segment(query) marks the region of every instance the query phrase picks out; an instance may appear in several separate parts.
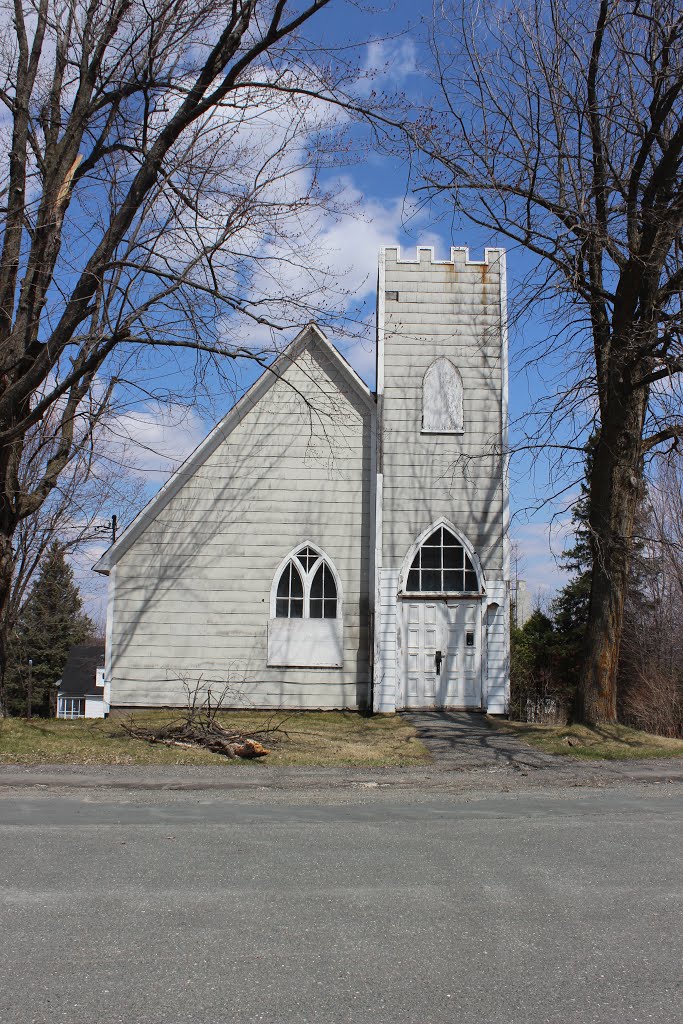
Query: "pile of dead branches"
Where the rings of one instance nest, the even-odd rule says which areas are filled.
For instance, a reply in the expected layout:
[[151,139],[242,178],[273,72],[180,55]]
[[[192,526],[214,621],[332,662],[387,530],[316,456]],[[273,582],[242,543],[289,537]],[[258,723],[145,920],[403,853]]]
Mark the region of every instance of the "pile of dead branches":
[[233,759],[237,758],[250,759],[263,757],[272,752],[256,737],[267,738],[272,744],[274,732],[282,731],[282,722],[277,721],[274,714],[261,729],[246,732],[227,728],[218,721],[218,714],[224,708],[231,691],[225,686],[220,692],[202,687],[201,682],[192,688],[186,687],[188,694],[187,705],[175,720],[156,725],[137,721],[132,717],[121,726],[129,736],[151,743],[184,748],[201,748]]
[[231,758],[257,758],[270,754],[270,749],[254,738],[254,734],[247,736],[241,732],[226,729],[216,722],[209,723],[200,721],[191,723],[181,720],[157,726],[140,725],[132,719],[122,724],[123,730],[130,736],[150,743],[185,748],[201,747],[215,753]]

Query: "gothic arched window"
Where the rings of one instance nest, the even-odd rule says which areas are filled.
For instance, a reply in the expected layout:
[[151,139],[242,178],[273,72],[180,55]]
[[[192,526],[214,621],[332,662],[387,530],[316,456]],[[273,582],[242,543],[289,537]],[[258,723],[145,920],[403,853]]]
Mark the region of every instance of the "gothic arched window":
[[303,581],[299,570],[294,562],[289,561],[282,572],[278,584],[276,602],[276,617],[285,618],[303,618],[304,596]]
[[408,573],[406,588],[406,593],[477,593],[480,589],[478,575],[468,554],[461,543],[450,530],[443,526],[439,526],[423,541],[416,553]]
[[338,617],[338,591],[334,572],[322,554],[310,545],[305,545],[291,556],[281,571],[277,584],[275,600],[275,618],[290,618],[333,619]]
[[460,373],[447,357],[440,357],[433,362],[426,372],[423,381],[423,400],[422,431],[429,432],[458,433],[464,430],[463,396],[463,385]]

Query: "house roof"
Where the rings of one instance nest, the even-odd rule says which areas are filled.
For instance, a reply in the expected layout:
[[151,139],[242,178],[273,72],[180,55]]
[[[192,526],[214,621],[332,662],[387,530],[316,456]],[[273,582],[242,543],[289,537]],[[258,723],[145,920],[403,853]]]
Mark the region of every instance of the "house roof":
[[96,668],[104,666],[105,647],[104,643],[94,643],[87,645],[81,645],[71,648],[59,687],[59,694],[65,696],[81,697],[88,696],[103,696],[103,687],[95,686]]
[[106,575],[146,528],[230,433],[255,406],[308,346],[318,347],[335,363],[352,390],[367,405],[374,408],[375,402],[374,395],[347,361],[316,324],[312,323],[301,330],[257,380],[236,403],[141,511],[115,542],[93,566],[94,570]]

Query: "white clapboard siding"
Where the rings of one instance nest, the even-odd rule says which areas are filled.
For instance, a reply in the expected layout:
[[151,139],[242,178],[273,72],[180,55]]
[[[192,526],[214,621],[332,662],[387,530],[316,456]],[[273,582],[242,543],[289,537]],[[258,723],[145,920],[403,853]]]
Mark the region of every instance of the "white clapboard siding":
[[[503,564],[502,543],[501,389],[503,362],[501,327],[500,275],[494,259],[489,266],[465,263],[437,263],[426,250],[419,251],[420,263],[400,262],[395,249],[385,249],[384,280],[384,348],[383,430],[384,518],[383,565],[400,565],[416,537],[441,515],[451,520],[476,548],[484,570],[500,572]],[[464,434],[436,436],[422,433],[422,378],[434,360],[445,353],[457,367],[463,380]],[[390,295],[395,291],[400,297],[396,303]]]
[[[469,542],[480,560],[485,590],[480,615],[485,623],[488,604],[501,605],[487,633],[488,649],[484,649],[482,688],[485,707],[507,706],[508,662],[506,559],[506,497],[503,462],[506,443],[506,347],[501,252],[489,249],[481,262],[470,262],[467,251],[452,249],[450,260],[438,261],[428,248],[419,247],[414,257],[402,258],[397,248],[385,248],[380,274],[379,319],[379,365],[382,495],[380,561],[382,566],[377,593],[380,605],[377,618],[379,635],[376,643],[375,704],[378,710],[390,710],[404,701],[397,638],[397,624],[402,599],[398,594],[399,572],[417,538],[438,520],[445,519]],[[431,364],[445,355],[457,369],[463,386],[463,432],[438,434],[423,432],[423,379]]]
[[499,606],[494,615],[488,618],[486,629],[487,642],[486,647],[487,658],[485,688],[485,702],[487,711],[492,714],[503,714],[507,709],[509,701],[509,586],[504,580],[489,581],[487,588],[487,607],[494,603]]
[[180,679],[177,674],[170,675],[163,667],[148,670],[145,677],[145,689],[141,688],[139,671],[119,676],[116,707],[178,706],[185,703],[187,694],[186,685],[193,689],[197,684],[205,691],[210,688],[214,695],[226,694],[225,705],[237,707],[326,709],[355,707],[367,699],[367,688],[365,684],[341,684],[322,670],[308,669],[305,674],[287,670],[293,675],[277,679],[265,678],[256,671],[238,673],[219,663],[204,665],[201,672],[185,668]]
[[[369,691],[369,630],[371,462],[374,410],[371,400],[350,387],[341,365],[312,335],[298,357],[242,417],[149,521],[116,562],[110,665],[113,706],[162,706],[183,704],[186,686],[229,687],[228,703],[263,707],[350,708],[366,703]],[[332,669],[269,667],[267,642],[271,589],[275,573],[286,555],[307,540],[330,556],[342,584],[344,666]]]
[[377,662],[374,687],[374,710],[382,713],[395,711],[396,707],[396,690],[397,684],[396,661],[397,657],[396,642],[396,598],[399,570],[383,568],[379,573],[379,587],[380,607],[376,618],[378,634],[377,639]]

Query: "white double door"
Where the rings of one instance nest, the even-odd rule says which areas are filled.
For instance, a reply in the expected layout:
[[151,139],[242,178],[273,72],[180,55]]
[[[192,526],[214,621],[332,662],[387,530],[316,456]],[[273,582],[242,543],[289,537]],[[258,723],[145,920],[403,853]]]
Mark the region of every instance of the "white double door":
[[434,707],[477,708],[482,707],[482,639],[481,602],[459,599],[450,601],[402,600],[403,689],[405,706],[420,708]]

